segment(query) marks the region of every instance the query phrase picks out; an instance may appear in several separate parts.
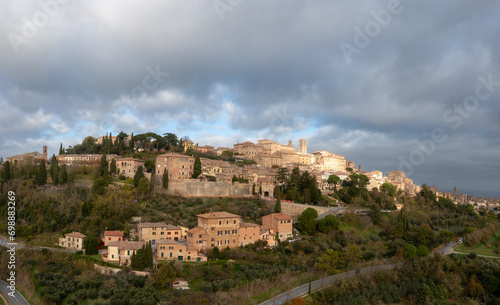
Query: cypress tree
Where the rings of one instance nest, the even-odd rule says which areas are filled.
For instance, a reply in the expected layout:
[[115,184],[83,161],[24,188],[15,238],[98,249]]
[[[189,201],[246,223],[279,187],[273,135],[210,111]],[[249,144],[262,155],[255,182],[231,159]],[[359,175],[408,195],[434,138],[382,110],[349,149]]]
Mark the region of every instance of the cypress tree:
[[139,166],[135,174],[133,180],[134,178],[134,183],[135,187],[137,187],[141,178],[145,178],[145,176],[143,172],[143,166]]
[[129,148],[132,152],[134,149],[134,141],[133,137],[134,139],[133,133],[131,133],[131,139],[129,141]]
[[99,175],[102,177],[106,175],[104,174],[107,174],[108,170],[108,163],[106,159],[106,154],[103,154],[103,156],[101,158],[99,171]]
[[282,210],[281,205],[281,196],[279,191],[278,194],[276,201],[275,209],[275,213],[281,213]]
[[3,177],[4,181],[7,181],[11,179],[11,178],[10,162],[6,161],[4,165],[3,172]]
[[168,172],[165,167],[164,170],[164,171],[162,179],[163,181],[162,180],[163,187],[164,189],[168,189],[168,184],[169,180],[168,176]]
[[153,170],[151,174],[150,181],[150,192],[154,192],[155,176],[155,171]]
[[201,161],[199,157],[197,156],[194,163],[193,170],[192,178],[196,178],[200,175],[202,170],[201,165]]
[[255,184],[253,184],[252,189],[252,195],[256,195]]
[[45,165],[45,161],[42,159],[40,164],[39,167],[36,181],[39,186],[42,186],[46,184],[47,178],[47,173]]
[[66,165],[63,164],[60,168],[59,171],[59,175],[58,180],[59,184],[63,184],[67,183],[67,170]]
[[110,172],[113,176],[115,174],[117,169],[116,165],[116,161],[115,158],[113,158],[110,165]]
[[63,148],[62,143],[60,144],[59,155],[65,154],[64,153],[64,152]]
[[51,162],[50,173],[52,178],[53,184],[56,185],[59,183],[58,180],[59,172],[58,163],[57,159],[54,154],[51,160]]
[[259,186],[259,195],[262,196],[262,188],[263,187]]

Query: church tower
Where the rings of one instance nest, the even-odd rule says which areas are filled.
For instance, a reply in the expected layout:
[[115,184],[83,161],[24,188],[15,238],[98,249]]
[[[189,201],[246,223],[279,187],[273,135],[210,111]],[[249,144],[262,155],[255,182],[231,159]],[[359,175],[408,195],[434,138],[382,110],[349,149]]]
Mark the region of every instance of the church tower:
[[45,162],[46,164],[47,162],[47,147],[45,144],[43,147],[43,158]]

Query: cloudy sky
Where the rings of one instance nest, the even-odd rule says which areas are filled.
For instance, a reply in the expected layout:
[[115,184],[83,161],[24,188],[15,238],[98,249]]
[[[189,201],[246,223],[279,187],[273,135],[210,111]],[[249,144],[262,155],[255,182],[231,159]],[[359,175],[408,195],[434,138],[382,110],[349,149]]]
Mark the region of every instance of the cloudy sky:
[[65,0],[15,1],[0,0],[0,157],[42,149],[43,144],[49,145],[49,154],[57,153],[61,142],[65,147],[78,143],[88,134],[96,137],[107,133],[173,132],[180,136],[190,136],[196,143],[231,147],[236,142],[266,138],[286,143],[291,139],[297,147],[299,138],[308,138],[308,152],[325,149],[343,155],[366,170],[378,169],[385,172],[401,168],[418,184],[427,183],[449,191],[456,185],[459,191],[480,191],[488,195],[498,190],[500,175],[500,4],[493,0],[479,1],[363,1],[262,1],[256,0],[178,1],[77,1]]

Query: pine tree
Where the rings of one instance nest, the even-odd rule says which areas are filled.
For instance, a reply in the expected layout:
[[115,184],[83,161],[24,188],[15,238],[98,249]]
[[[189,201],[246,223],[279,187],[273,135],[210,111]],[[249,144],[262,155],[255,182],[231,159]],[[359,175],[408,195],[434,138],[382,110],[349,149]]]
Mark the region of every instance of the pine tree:
[[133,179],[134,179],[134,183],[135,187],[137,187],[141,178],[145,178],[145,176],[143,170],[143,166],[140,166],[138,167]]
[[47,178],[47,173],[45,165],[45,161],[42,159],[38,170],[37,177],[36,182],[37,180],[37,185],[42,186],[46,184]]
[[194,163],[193,170],[192,178],[196,178],[200,175],[202,170],[201,165],[201,161],[199,157],[197,156]]
[[6,161],[4,165],[3,172],[3,180],[6,181],[10,180],[11,179],[11,175],[10,162],[8,161]]
[[276,201],[275,209],[275,213],[281,213],[282,210],[281,205],[281,195],[279,191],[278,194]]
[[164,171],[162,179],[163,188],[167,190],[168,188],[168,184],[169,180],[168,176],[168,172],[165,167],[164,170]]
[[113,176],[115,174],[117,169],[116,165],[116,161],[115,158],[113,158],[110,165],[110,172]]

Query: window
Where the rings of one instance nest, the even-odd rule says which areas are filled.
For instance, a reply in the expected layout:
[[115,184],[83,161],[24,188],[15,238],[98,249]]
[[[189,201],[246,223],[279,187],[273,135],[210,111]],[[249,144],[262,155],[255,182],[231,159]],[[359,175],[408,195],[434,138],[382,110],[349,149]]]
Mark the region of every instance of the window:
[[219,225],[221,225],[221,223],[223,222],[219,221]]
[[236,220],[235,219],[233,223],[236,224]]
[[202,238],[202,234],[201,235],[200,233],[199,238]]
[[156,235],[156,232],[152,232],[152,235]]
[[165,232],[162,231],[160,234],[160,235],[164,235]]
[[237,234],[237,230],[232,230],[232,234]]
[[167,235],[171,235],[171,232],[167,232]]
[[222,235],[222,231],[218,231],[218,234],[219,236]]

